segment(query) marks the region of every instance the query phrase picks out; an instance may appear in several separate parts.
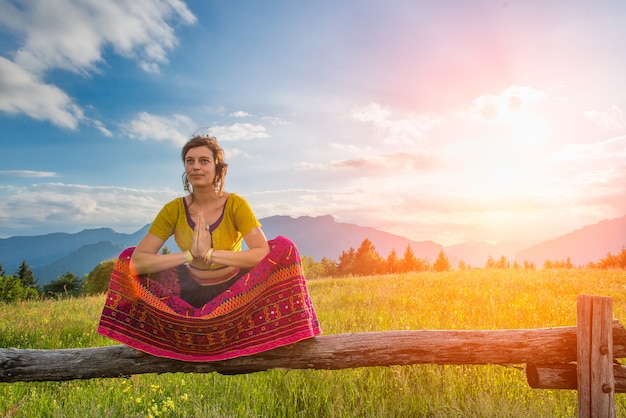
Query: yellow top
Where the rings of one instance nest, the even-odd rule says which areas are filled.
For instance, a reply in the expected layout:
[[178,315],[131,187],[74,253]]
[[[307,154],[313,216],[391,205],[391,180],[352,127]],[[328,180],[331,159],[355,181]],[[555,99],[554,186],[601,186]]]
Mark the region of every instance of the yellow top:
[[[222,215],[215,223],[210,226],[213,248],[220,250],[241,251],[243,237],[256,227],[261,225],[255,216],[248,202],[240,196],[230,193],[227,198]],[[173,234],[180,251],[190,251],[195,223],[190,217],[184,197],[174,199],[166,204],[161,210],[150,227],[149,232],[165,241]]]

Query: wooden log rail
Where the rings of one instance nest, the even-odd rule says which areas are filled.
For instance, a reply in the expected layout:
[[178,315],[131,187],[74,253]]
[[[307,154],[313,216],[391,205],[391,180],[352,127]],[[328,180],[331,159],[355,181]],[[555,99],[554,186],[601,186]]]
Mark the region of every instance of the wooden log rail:
[[126,346],[120,345],[92,348],[48,350],[0,348],[0,382],[37,381],[57,381],[79,379],[122,377],[137,374],[178,372],[240,374],[276,369],[341,369],[362,367],[425,364],[483,365],[490,364],[526,364],[527,377],[530,387],[541,389],[577,389],[579,396],[579,417],[614,416],[614,392],[626,392],[626,367],[616,363],[615,359],[626,358],[626,328],[612,318],[612,302],[610,298],[583,295],[578,298],[578,326],[535,329],[497,330],[431,330],[375,332],[326,335],[254,355],[216,362],[186,362],[151,356]]

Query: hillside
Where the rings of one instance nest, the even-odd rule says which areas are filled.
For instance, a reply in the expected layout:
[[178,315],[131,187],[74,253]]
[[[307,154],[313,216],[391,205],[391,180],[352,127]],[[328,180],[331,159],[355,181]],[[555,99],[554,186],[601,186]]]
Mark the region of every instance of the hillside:
[[351,247],[356,250],[367,237],[374,245],[378,253],[385,258],[394,249],[400,258],[409,244],[418,258],[427,258],[434,261],[441,250],[441,246],[431,241],[415,241],[369,227],[364,227],[353,224],[336,222],[332,216],[326,216],[312,217],[306,216],[295,218],[284,216],[275,216],[262,219],[263,228],[268,238],[282,235],[290,238],[296,243],[302,255],[308,255],[319,261],[324,257],[337,260],[343,251],[347,251]]
[[108,241],[125,246],[134,245],[146,232],[148,227],[146,226],[132,234],[119,233],[109,228],[87,229],[74,234],[66,233],[57,233],[35,236],[18,236],[0,239],[0,261],[5,266],[5,270],[12,271],[25,259],[31,267],[42,266],[53,263],[84,246],[102,241]]
[[101,241],[94,244],[88,244],[69,254],[57,261],[41,268],[32,268],[36,278],[49,278],[54,279],[64,274],[69,271],[80,277],[88,273],[101,262],[106,260],[115,259],[127,246],[113,243],[109,241]]
[[[478,242],[470,242],[444,248],[431,241],[413,241],[401,236],[353,224],[336,222],[332,215],[313,217],[306,216],[295,218],[287,216],[272,216],[260,220],[268,239],[280,235],[291,238],[297,245],[302,255],[309,256],[318,261],[325,257],[337,261],[342,252],[352,248],[356,250],[364,239],[369,239],[384,259],[394,249],[400,259],[409,244],[417,257],[434,261],[441,250],[446,253],[453,267],[457,267],[460,260],[473,267],[483,267],[490,256],[496,261],[503,255],[510,261],[517,260],[520,264],[527,260],[539,267],[543,266],[544,260],[561,261],[569,257],[574,265],[579,266],[598,261],[610,253],[617,254],[626,244],[626,216],[587,226],[552,240],[524,249],[514,243],[491,244]],[[137,244],[149,228],[149,224],[131,234],[118,233],[109,228],[90,229],[74,234],[56,233],[39,236],[19,236],[0,239],[0,262],[7,274],[13,274],[25,259],[42,285],[69,271],[81,277],[91,271],[100,262],[116,257],[123,248]],[[172,251],[176,251],[176,244],[170,239],[166,244]]]
[[[26,260],[41,285],[48,283],[69,271],[80,277],[88,273],[102,261],[114,258],[126,247],[136,245],[145,234],[150,225],[146,225],[135,233],[129,234],[118,233],[109,228],[85,230],[75,234],[59,233],[26,237],[22,236],[0,239],[0,262],[7,274],[13,274],[24,259]],[[275,216],[260,220],[268,239],[280,235],[291,238],[297,245],[302,255],[310,256],[317,260],[325,257],[336,260],[342,252],[352,247],[357,249],[365,238],[370,239],[380,254],[384,257],[394,248],[400,258],[409,244],[417,257],[434,260],[442,247],[432,242],[418,242],[371,228],[350,224],[336,222],[332,216],[290,218],[286,216]],[[172,239],[165,244],[172,250],[176,252],[176,246]]]
[[541,267],[546,260],[557,261],[562,261],[569,258],[574,266],[583,266],[591,262],[596,262],[606,257],[608,253],[617,254],[626,246],[626,216],[622,217],[610,220],[604,220],[596,224],[587,226],[552,240],[547,241],[518,252],[515,259],[519,262],[532,261],[537,267]]

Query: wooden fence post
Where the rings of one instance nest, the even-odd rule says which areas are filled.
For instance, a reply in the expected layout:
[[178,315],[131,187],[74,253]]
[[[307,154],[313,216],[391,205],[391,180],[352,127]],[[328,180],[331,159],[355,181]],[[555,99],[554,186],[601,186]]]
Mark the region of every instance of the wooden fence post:
[[578,418],[615,417],[614,392],[613,357],[612,312],[612,299],[607,297],[580,295],[577,301],[577,379],[578,401]]

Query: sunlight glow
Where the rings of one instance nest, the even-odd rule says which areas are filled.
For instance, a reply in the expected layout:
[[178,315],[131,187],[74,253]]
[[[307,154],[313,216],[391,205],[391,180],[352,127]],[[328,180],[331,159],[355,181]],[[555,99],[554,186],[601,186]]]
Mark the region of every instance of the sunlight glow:
[[540,91],[527,87],[511,86],[503,91],[499,96],[482,96],[476,99],[467,114],[477,123],[485,128],[480,131],[479,138],[472,150],[466,174],[475,180],[473,193],[486,197],[501,197],[529,192],[540,183],[540,178],[533,178],[533,173],[537,173],[535,162],[549,139],[549,124],[534,110],[537,105],[544,100],[545,95]]

